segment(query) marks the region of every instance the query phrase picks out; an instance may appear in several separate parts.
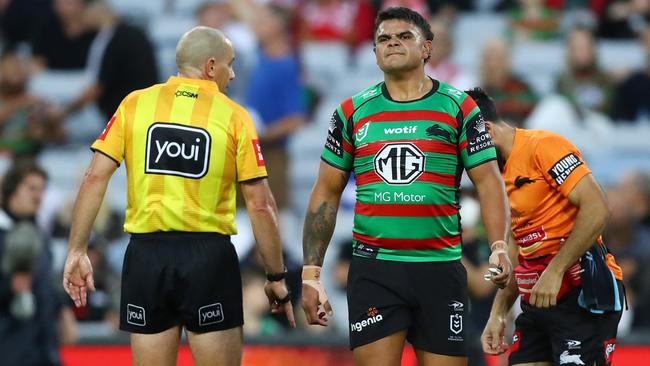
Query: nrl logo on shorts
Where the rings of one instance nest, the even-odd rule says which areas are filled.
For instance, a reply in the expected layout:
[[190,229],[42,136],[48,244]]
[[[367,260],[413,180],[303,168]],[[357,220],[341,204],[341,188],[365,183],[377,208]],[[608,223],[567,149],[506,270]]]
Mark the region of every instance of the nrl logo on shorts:
[[458,334],[462,331],[463,327],[462,322],[462,315],[456,314],[452,315],[450,315],[450,329],[454,334]]

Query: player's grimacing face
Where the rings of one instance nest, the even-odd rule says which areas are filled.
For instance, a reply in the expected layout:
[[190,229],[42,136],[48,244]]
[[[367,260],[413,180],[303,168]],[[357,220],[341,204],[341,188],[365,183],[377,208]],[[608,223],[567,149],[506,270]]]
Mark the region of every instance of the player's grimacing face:
[[423,60],[428,56],[430,49],[430,42],[426,40],[417,26],[402,20],[395,19],[391,19],[382,22],[379,26],[375,35],[375,50],[377,63],[381,70],[385,72],[411,69],[419,66],[423,64]]

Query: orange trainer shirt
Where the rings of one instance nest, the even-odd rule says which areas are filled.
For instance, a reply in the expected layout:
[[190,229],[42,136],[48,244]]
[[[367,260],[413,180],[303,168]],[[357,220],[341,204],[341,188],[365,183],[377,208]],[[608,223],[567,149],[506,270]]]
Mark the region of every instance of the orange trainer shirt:
[[[502,173],[508,196],[511,210],[512,230],[519,248],[520,259],[528,260],[557,253],[562,243],[571,233],[579,209],[569,201],[568,196],[580,180],[591,173],[584,161],[580,152],[571,142],[561,136],[551,132],[540,130],[528,130],[516,129],[512,150]],[[612,256],[608,254],[607,263],[617,279],[622,280],[622,272]]]

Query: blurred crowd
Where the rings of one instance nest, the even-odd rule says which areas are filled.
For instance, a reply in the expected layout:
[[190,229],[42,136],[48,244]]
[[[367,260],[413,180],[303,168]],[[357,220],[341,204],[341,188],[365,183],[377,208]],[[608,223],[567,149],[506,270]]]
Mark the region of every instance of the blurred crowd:
[[[640,334],[643,342],[650,343],[650,146],[650,0],[138,0],[0,0],[0,168],[4,172],[0,192],[0,354],[39,359],[58,364],[57,345],[85,339],[84,324],[104,324],[107,337],[116,334],[121,262],[128,239],[122,231],[123,207],[106,202],[95,225],[89,255],[93,263],[97,291],[91,294],[87,307],[73,308],[60,289],[61,268],[70,222],[71,208],[83,166],[68,167],[63,160],[88,162],[63,153],[88,146],[103,128],[123,97],[132,91],[167,79],[175,70],[173,49],[181,33],[198,24],[222,29],[235,45],[235,79],[226,93],[251,111],[260,136],[272,189],[282,213],[283,232],[288,233],[286,260],[295,299],[300,295],[300,228],[306,196],[315,176],[318,157],[291,156],[297,146],[308,146],[317,152],[322,144],[328,116],[339,101],[379,80],[372,52],[373,23],[376,11],[393,6],[406,6],[427,15],[435,35],[433,53],[425,71],[431,76],[464,90],[479,84],[495,99],[499,113],[515,126],[553,129],[577,139],[580,147],[591,151],[600,146],[580,139],[596,120],[614,134],[619,126],[643,142],[635,158],[643,164],[603,179],[612,212],[604,237],[624,269],[629,306],[621,326],[622,336]],[[472,299],[472,321],[467,327],[478,337],[489,311],[494,289],[481,278],[489,255],[474,192],[467,186],[461,199],[464,234],[464,257]],[[238,246],[243,274],[246,336],[273,336],[287,331],[287,323],[269,313],[263,292],[264,275],[247,228],[242,227]],[[298,332],[347,335],[345,287],[351,253],[350,232],[343,232],[331,243],[325,272],[336,314],[330,327],[318,329],[302,324]],[[541,53],[536,62],[562,65],[550,80],[537,82],[540,70],[522,69],[513,54],[532,45],[538,50],[559,42],[564,49],[563,59]],[[500,19],[505,26],[497,32],[472,26],[473,35],[458,25],[469,16]],[[598,56],[603,44],[633,51],[604,65]],[[295,181],[292,171],[305,166],[309,162],[306,182]],[[457,57],[469,48],[478,48],[475,61]],[[355,193],[344,196],[343,209],[351,209]],[[608,160],[608,164],[631,166],[624,161]],[[633,55],[640,55],[640,62],[629,67]],[[482,40],[480,44],[464,44],[473,37]],[[70,178],[63,185],[58,177],[63,174]],[[30,352],[31,345],[38,345],[39,352]]]

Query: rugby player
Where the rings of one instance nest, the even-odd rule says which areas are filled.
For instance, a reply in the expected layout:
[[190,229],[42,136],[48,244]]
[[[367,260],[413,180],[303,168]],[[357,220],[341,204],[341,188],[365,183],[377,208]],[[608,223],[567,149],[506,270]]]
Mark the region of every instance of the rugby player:
[[332,310],[320,280],[321,267],[334,227],[341,194],[351,173],[355,174],[357,195],[353,234],[353,258],[350,266],[347,289],[351,347],[357,365],[399,365],[406,339],[414,346],[419,364],[454,366],[467,364],[464,320],[468,311],[466,270],[461,263],[461,234],[458,199],[461,174],[466,169],[478,192],[484,222],[491,247],[490,265],[502,272],[490,278],[497,286],[504,286],[508,281],[511,270],[505,243],[509,220],[505,192],[496,161],[496,151],[487,133],[479,110],[473,100],[460,90],[427,76],[423,70],[433,48],[433,36],[429,25],[421,15],[407,8],[390,8],[378,14],[375,25],[374,41],[377,64],[384,74],[384,81],[370,87],[341,103],[334,112],[330,122],[318,178],[312,192],[304,225],[303,242],[304,257],[302,306],[309,323],[325,326]]

